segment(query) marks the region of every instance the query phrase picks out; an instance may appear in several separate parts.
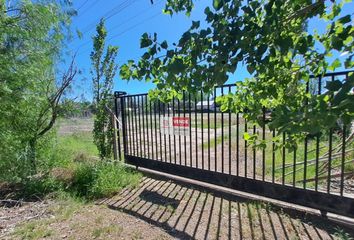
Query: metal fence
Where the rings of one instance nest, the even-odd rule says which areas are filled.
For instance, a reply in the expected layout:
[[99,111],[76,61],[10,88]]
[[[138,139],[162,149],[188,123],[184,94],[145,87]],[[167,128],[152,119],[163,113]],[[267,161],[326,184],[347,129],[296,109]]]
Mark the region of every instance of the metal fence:
[[[150,101],[147,94],[127,95],[116,94],[116,113],[122,124],[118,134],[119,156],[125,159],[126,163],[159,171],[169,173],[268,197],[319,209],[324,213],[328,211],[348,216],[354,217],[354,145],[351,133],[350,126],[346,126],[339,122],[336,128],[322,130],[320,134],[313,136],[307,136],[303,142],[299,143],[295,149],[279,148],[273,140],[277,133],[269,129],[265,121],[268,116],[265,110],[261,115],[263,124],[247,122],[242,113],[221,112],[214,100],[216,96],[221,96],[237,90],[234,84],[216,87],[211,94],[201,92],[194,96],[184,91],[182,99],[173,99],[169,104],[158,101]],[[307,85],[307,91],[313,94],[322,94],[325,90],[324,86],[327,81],[340,80],[344,82],[350,72],[340,72],[327,74],[319,77],[313,77]],[[244,133],[255,134],[266,144],[266,148],[256,148],[244,138]],[[287,134],[281,134],[280,138],[284,144],[287,140]]]

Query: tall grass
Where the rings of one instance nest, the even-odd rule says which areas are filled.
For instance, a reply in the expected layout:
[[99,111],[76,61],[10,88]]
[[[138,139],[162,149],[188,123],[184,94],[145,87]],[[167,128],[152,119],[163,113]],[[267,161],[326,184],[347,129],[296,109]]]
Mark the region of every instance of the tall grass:
[[42,158],[38,176],[28,178],[23,181],[20,193],[21,197],[31,198],[36,197],[42,198],[48,194],[64,192],[77,197],[90,200],[101,197],[110,196],[125,187],[135,187],[139,182],[142,175],[136,171],[131,169],[120,163],[115,163],[107,161],[101,161],[98,156],[98,152],[93,142],[91,133],[76,133],[69,135],[58,135],[58,137],[52,144],[50,149],[46,150],[41,156]]

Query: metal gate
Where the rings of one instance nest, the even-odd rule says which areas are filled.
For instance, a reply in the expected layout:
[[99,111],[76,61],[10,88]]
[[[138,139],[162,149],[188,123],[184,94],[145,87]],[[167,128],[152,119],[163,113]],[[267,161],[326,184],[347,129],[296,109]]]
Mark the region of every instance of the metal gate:
[[[277,133],[269,129],[265,123],[268,116],[268,112],[262,111],[263,125],[259,125],[248,122],[244,119],[242,113],[221,112],[214,100],[215,96],[220,96],[236,91],[236,86],[232,84],[216,87],[211,94],[201,92],[194,96],[184,91],[182,99],[174,99],[168,103],[157,101],[150,101],[147,94],[126,95],[121,92],[115,92],[115,109],[121,126],[118,132],[119,158],[124,159],[126,163],[150,169],[206,182],[254,194],[318,209],[323,213],[330,212],[347,216],[354,217],[354,144],[349,131],[350,127],[339,123],[336,129],[323,130],[321,135],[306,137],[305,141],[291,151],[285,148],[278,148],[272,140]],[[340,72],[312,78],[307,88],[311,94],[322,94],[325,90],[324,85],[329,81],[338,80],[345,81],[349,72]],[[259,149],[252,146],[244,137],[245,133],[258,134],[267,147]],[[287,138],[286,134],[282,134],[281,141],[286,142]]]

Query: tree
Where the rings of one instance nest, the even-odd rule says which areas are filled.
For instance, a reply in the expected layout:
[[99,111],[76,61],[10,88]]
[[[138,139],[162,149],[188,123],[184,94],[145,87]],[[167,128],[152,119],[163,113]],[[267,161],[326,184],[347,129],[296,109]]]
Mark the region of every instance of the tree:
[[30,155],[29,158],[34,172],[35,174],[37,170],[36,159],[36,150],[38,141],[50,131],[53,127],[58,117],[60,109],[60,104],[61,99],[65,92],[73,82],[76,75],[78,71],[74,64],[74,57],[67,71],[63,75],[59,81],[55,81],[54,76],[48,76],[49,79],[46,79],[48,85],[43,85],[43,88],[41,92],[44,96],[41,104],[39,105],[35,116],[34,116],[36,124],[32,127],[31,132],[33,133],[29,133],[29,151]]
[[117,70],[117,66],[115,62],[118,52],[118,47],[109,45],[104,55],[107,32],[102,18],[100,22],[96,27],[97,35],[93,37],[93,50],[91,54],[92,67],[91,72],[93,79],[93,93],[94,97],[93,102],[95,106],[95,115],[93,135],[94,137],[94,141],[99,151],[101,159],[103,159],[111,156],[112,154],[113,133],[111,119],[107,113],[106,109],[109,107],[111,100],[113,85],[113,79]]
[[[151,97],[169,101],[174,97],[181,97],[182,90],[195,93],[200,89],[207,93],[216,85],[221,85],[227,81],[229,75],[235,73],[239,63],[245,64],[252,77],[243,81],[237,82],[237,91],[219,99],[225,111],[230,105],[235,112],[249,110],[243,114],[250,121],[257,122],[261,113],[264,108],[272,110],[272,120],[269,125],[271,129],[277,129],[279,134],[286,131],[291,138],[301,138],[307,133],[316,134],[324,127],[328,128],[335,125],[338,118],[349,125],[354,115],[354,97],[350,92],[354,84],[354,77],[351,73],[345,81],[336,80],[327,84],[325,93],[318,95],[306,94],[306,86],[310,81],[310,75],[321,75],[329,71],[333,71],[342,66],[347,69],[354,67],[353,55],[354,45],[354,32],[352,14],[342,16],[341,12],[345,2],[330,1],[290,0],[252,0],[248,1],[212,0],[212,7],[205,7],[206,27],[202,28],[199,21],[192,21],[191,27],[182,35],[178,42],[172,45],[165,41],[158,41],[157,34],[150,35],[144,32],[139,43],[146,51],[138,61],[129,61],[121,66],[120,74],[123,79],[137,79],[155,82],[157,88],[149,93]],[[167,15],[183,11],[189,15],[193,7],[193,0],[168,0],[164,10]],[[306,25],[310,18],[317,18],[328,27],[323,33],[308,31]],[[339,57],[342,53],[347,54],[344,61],[340,61]]]
[[47,143],[50,137],[49,133],[55,123],[57,107],[62,95],[71,83],[76,72],[73,62],[67,72],[61,77],[58,73],[56,66],[70,22],[71,12],[69,15],[70,5],[53,1],[14,1],[11,6],[5,4],[10,1],[0,0],[0,109],[0,168],[5,169],[1,174],[7,174],[11,177],[25,177],[29,174],[36,174],[38,158],[37,150],[43,150],[43,146]]

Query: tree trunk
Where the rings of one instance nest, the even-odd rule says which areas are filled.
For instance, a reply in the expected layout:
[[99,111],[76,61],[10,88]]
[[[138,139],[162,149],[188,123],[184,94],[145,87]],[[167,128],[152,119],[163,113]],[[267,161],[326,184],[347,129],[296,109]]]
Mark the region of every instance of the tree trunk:
[[35,139],[33,139],[29,141],[29,152],[28,157],[30,164],[30,172],[33,176],[34,175],[37,173],[36,156],[36,144],[37,140]]

